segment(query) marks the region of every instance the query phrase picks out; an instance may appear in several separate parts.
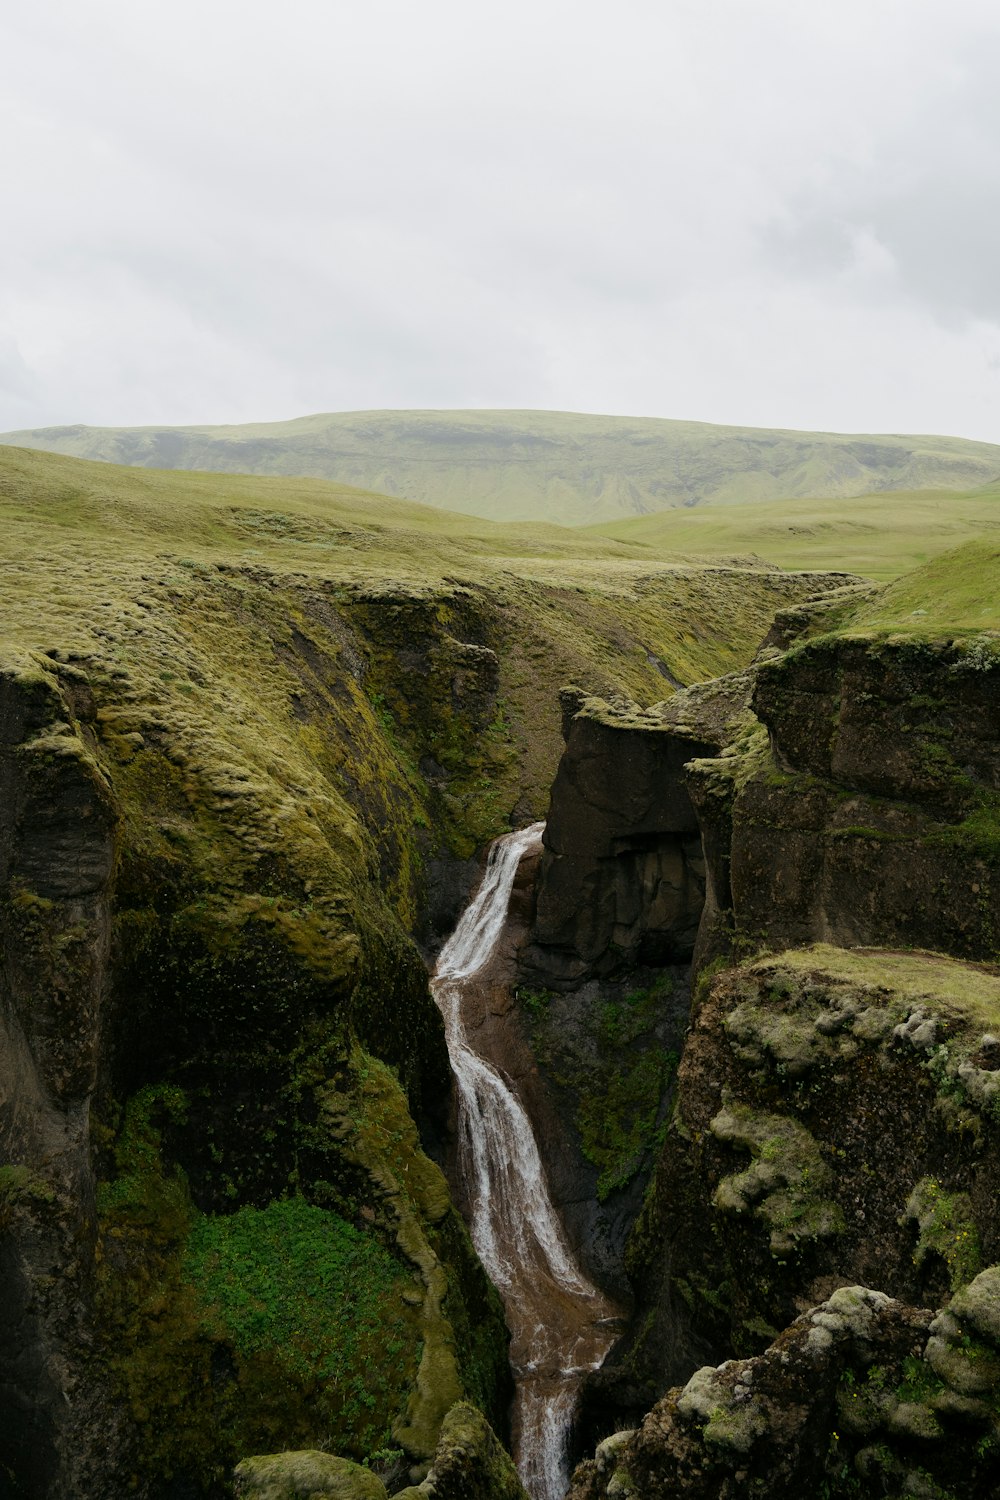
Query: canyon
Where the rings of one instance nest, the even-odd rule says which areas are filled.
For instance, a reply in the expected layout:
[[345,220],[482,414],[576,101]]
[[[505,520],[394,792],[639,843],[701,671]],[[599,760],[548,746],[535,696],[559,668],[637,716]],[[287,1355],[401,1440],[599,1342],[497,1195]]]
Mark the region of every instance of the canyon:
[[[152,477],[148,510],[119,470],[15,454],[10,489],[27,516],[8,591],[12,624],[0,673],[0,1140],[0,1476],[22,1499],[324,1494],[512,1500],[559,1491],[507,1457],[513,1377],[536,1359],[508,1341],[503,1253],[481,1210],[494,1202],[457,1109],[448,1055],[475,1048],[456,1093],[481,1100],[491,1072],[533,1123],[562,1283],[577,1276],[597,1339],[567,1366],[582,1385],[567,1444],[574,1496],[910,1495],[984,1498],[996,1493],[1000,1378],[996,1206],[1000,1009],[997,945],[1000,780],[996,548],[980,542],[890,586],[744,564],[665,567],[630,554],[555,553],[553,539],[451,541],[406,511],[407,561],[386,577],[384,546],[350,494],[277,503],[266,481],[217,499],[206,478]],[[461,951],[489,845],[513,828],[510,914],[493,907],[481,966]],[[164,546],[165,494],[184,512],[189,556]],[[67,541],[51,518],[62,504],[94,527]],[[457,1014],[453,985],[475,978]]]

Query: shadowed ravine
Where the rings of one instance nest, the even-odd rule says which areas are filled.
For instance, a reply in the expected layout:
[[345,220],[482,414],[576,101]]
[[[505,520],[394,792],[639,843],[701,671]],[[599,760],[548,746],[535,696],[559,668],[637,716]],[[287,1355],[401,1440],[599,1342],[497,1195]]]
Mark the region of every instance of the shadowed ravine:
[[568,1485],[567,1437],[577,1391],[583,1374],[599,1365],[614,1339],[617,1308],[584,1276],[573,1255],[550,1197],[530,1119],[504,1076],[471,1047],[463,1014],[503,930],[516,871],[522,856],[540,846],[542,823],[500,838],[492,847],[483,883],[439,957],[432,988],[445,1022],[450,1057],[457,1084],[460,1164],[470,1207],[470,1230],[478,1253],[503,1298],[512,1335],[511,1358],[516,1384],[513,1430],[515,1457],[522,1480],[534,1500],[559,1500]]

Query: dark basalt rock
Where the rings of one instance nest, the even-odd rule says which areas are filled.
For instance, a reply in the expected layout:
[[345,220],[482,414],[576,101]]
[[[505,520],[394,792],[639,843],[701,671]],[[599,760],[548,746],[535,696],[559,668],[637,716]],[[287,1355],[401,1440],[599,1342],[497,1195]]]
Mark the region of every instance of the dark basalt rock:
[[101,1011],[106,997],[110,926],[110,885],[116,846],[116,819],[106,780],[68,720],[68,710],[54,680],[37,671],[0,674],[0,798],[5,810],[0,843],[0,1157],[0,1308],[0,1475],[12,1475],[38,1493],[61,1493],[64,1480],[59,1457],[89,1413],[98,1392],[82,1378],[88,1349],[95,1214],[89,1163],[89,1096],[97,1078]]
[[925,806],[936,816],[963,809],[976,788],[1000,790],[1000,659],[980,656],[967,645],[843,638],[813,642],[758,670],[753,692],[753,710],[769,730],[775,761],[781,770],[804,772],[866,794]]
[[569,690],[562,695],[565,748],[554,783],[538,885],[532,941],[520,957],[525,981],[569,988],[645,964],[678,962],[693,951],[705,897],[704,865],[697,816],[683,777],[683,766],[692,759],[717,752],[745,713],[752,678],[745,672],[683,693],[649,711],[605,702]]
[[968,647],[847,639],[814,642],[757,669],[751,704],[768,732],[721,757],[697,761],[687,769],[687,782],[701,822],[707,869],[706,912],[695,955],[699,966],[731,945],[780,947],[819,941],[851,945],[919,946],[970,958],[991,958],[1000,926],[1000,841],[996,794],[1000,783],[1000,666]]

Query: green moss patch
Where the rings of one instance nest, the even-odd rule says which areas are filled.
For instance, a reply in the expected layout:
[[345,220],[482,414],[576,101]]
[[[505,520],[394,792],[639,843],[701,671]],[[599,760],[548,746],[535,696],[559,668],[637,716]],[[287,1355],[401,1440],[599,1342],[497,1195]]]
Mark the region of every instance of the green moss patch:
[[667,972],[642,989],[605,988],[588,997],[574,997],[571,1017],[564,1014],[565,1002],[544,992],[518,991],[530,1028],[534,1049],[558,1086],[569,1091],[575,1102],[575,1121],[585,1157],[598,1169],[597,1196],[601,1202],[631,1182],[663,1139],[664,1104],[677,1070],[678,1056],[657,1038],[675,980]]
[[802,1124],[788,1117],[757,1111],[743,1105],[729,1104],[711,1121],[710,1130],[717,1139],[749,1150],[753,1159],[747,1170],[722,1179],[714,1195],[715,1204],[721,1211],[737,1214],[752,1212],[768,1226],[770,1250],[782,1257],[804,1242],[841,1233],[845,1225],[840,1207],[826,1195],[833,1184],[833,1174],[821,1157],[818,1144]]
[[814,944],[804,948],[785,951],[779,955],[758,960],[748,966],[751,973],[772,969],[789,971],[794,976],[822,974],[869,991],[874,999],[879,993],[890,994],[911,1005],[923,1001],[974,1026],[1000,1027],[1000,973],[992,966],[964,962],[939,954],[878,949],[844,949],[825,944]]
[[192,1205],[185,1174],[167,1161],[163,1137],[184,1124],[189,1101],[176,1086],[149,1086],[130,1100],[112,1150],[117,1171],[100,1188],[101,1237],[99,1302],[105,1351],[118,1390],[140,1437],[132,1454],[122,1453],[138,1484],[152,1475],[185,1482],[195,1494],[215,1494],[238,1457],[287,1445],[331,1447],[360,1461],[388,1445],[392,1424],[406,1406],[420,1357],[420,1298],[413,1299],[413,1273],[363,1221],[353,1225],[339,1213],[294,1196],[224,1214],[201,1214]]
[[947,1191],[935,1178],[925,1177],[915,1187],[906,1205],[906,1215],[916,1222],[918,1237],[913,1259],[919,1267],[932,1254],[940,1257],[946,1265],[953,1292],[973,1279],[982,1268],[982,1250],[970,1200],[966,1194]]
[[332,1447],[362,1454],[381,1444],[415,1374],[417,1332],[401,1296],[412,1284],[397,1260],[370,1235],[361,1232],[335,1214],[294,1197],[259,1209],[247,1207],[229,1216],[198,1216],[185,1246],[181,1275],[195,1290],[203,1309],[202,1327],[211,1335],[228,1341],[240,1361],[265,1360],[315,1398],[316,1418],[329,1429]]

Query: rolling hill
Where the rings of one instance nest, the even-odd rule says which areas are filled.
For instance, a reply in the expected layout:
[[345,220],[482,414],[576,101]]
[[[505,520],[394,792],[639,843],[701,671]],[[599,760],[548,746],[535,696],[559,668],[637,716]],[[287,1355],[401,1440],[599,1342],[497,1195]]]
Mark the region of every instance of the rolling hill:
[[0,443],[134,466],[327,479],[497,521],[546,521],[575,526],[607,523],[674,509],[794,499],[833,499],[916,490],[968,491],[1000,477],[1000,446],[954,438],[926,436],[865,436],[741,428],[671,420],[530,411],[376,411],[306,416],[292,421],[234,426],[114,428],[66,426],[0,435]]

